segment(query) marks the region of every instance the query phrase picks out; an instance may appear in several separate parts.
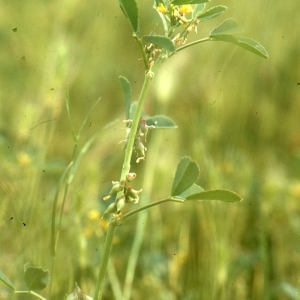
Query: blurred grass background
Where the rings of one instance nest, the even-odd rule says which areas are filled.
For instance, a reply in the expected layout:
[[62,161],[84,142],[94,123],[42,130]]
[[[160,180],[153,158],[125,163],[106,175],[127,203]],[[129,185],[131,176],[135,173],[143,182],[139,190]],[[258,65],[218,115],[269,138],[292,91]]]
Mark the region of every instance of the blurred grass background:
[[[180,156],[189,155],[200,164],[201,174],[198,183],[206,189],[225,188],[234,190],[245,198],[241,203],[211,203],[165,204],[150,211],[133,284],[132,299],[252,299],[300,299],[300,204],[300,72],[299,23],[297,16],[300,6],[300,1],[279,2],[275,5],[270,1],[225,1],[214,0],[208,6],[223,4],[230,8],[221,17],[198,25],[198,35],[192,34],[190,38],[203,37],[226,18],[233,17],[245,28],[245,35],[262,42],[271,56],[267,61],[235,46],[224,43],[210,43],[199,45],[178,54],[163,65],[154,80],[145,106],[146,114],[168,114],[180,127],[172,131],[153,131],[149,134],[147,160],[132,168],[138,175],[133,187],[145,189],[140,202],[157,200],[168,195]],[[29,261],[46,269],[50,267],[50,232],[52,203],[60,175],[72,156],[73,142],[65,106],[65,90],[69,85],[71,112],[75,128],[79,127],[87,112],[98,97],[103,98],[91,116],[81,138],[81,145],[100,128],[118,117],[119,122],[103,132],[85,158],[78,171],[68,195],[58,252],[54,283],[54,299],[62,299],[73,290],[75,280],[88,294],[93,295],[96,275],[107,221],[99,219],[107,204],[100,201],[110,188],[110,181],[119,179],[123,157],[118,142],[124,138],[124,104],[118,76],[123,74],[130,80],[133,90],[133,100],[137,99],[143,79],[143,66],[138,48],[131,36],[130,28],[116,1],[81,1],[11,0],[0,3],[0,83],[0,147],[1,157],[0,180],[0,268],[19,289],[25,289],[22,271],[25,263]],[[118,229],[113,252],[114,264],[121,286],[124,280],[127,262],[135,234],[136,219],[132,219]],[[152,1],[139,1],[141,34],[148,34],[158,23],[157,32],[161,34],[160,20],[152,8]],[[0,287],[0,299],[32,299],[13,296],[2,283]],[[107,283],[105,299],[114,299],[112,289],[119,283],[114,279]]]

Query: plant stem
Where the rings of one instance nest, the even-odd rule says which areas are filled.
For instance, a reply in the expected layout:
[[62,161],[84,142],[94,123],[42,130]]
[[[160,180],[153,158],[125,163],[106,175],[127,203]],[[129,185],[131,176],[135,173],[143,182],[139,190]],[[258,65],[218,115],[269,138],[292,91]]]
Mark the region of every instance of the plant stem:
[[112,218],[110,222],[104,245],[103,252],[103,256],[101,260],[99,272],[97,281],[96,286],[95,294],[93,300],[97,300],[101,299],[103,291],[104,281],[106,273],[108,263],[111,250],[112,246],[113,238],[118,224],[116,219]]
[[149,68],[149,63],[145,53],[143,44],[142,43],[142,39],[137,37],[134,33],[134,37],[138,44],[143,57],[144,67],[146,72],[148,72]]
[[145,99],[148,92],[151,81],[153,77],[153,73],[149,71],[145,75],[145,77],[142,89],[139,98],[137,106],[131,126],[127,144],[121,175],[120,181],[126,179],[126,174],[128,174],[130,170],[131,166],[130,162],[131,160],[133,149],[135,139],[138,126],[140,119],[140,117]]
[[48,300],[42,296],[38,294],[33,291],[15,291],[15,294],[27,294],[32,295],[37,298],[43,300]]
[[204,38],[200,40],[195,41],[184,45],[176,49],[176,50],[172,55],[181,51],[187,48],[203,42],[212,41],[214,41],[209,37],[205,37],[207,38]]
[[141,207],[125,214],[121,217],[121,220],[125,220],[126,218],[130,217],[135,214],[139,212],[154,206],[167,202],[173,202],[184,203],[185,201],[186,200],[171,198],[173,197],[169,197],[155,202],[153,202],[147,205]]

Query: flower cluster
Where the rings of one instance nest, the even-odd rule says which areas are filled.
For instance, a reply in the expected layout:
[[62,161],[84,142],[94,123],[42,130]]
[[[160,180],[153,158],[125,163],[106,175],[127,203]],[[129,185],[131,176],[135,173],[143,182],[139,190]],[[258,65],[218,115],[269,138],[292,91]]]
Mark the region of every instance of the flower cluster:
[[109,205],[107,209],[104,213],[104,215],[108,213],[114,213],[114,217],[116,218],[121,216],[122,215],[121,211],[123,207],[124,207],[126,203],[138,203],[139,201],[139,195],[142,191],[142,189],[138,190],[133,189],[132,187],[127,184],[136,178],[136,174],[134,173],[128,173],[126,176],[126,180],[116,181],[112,181],[112,185],[113,185],[110,191],[108,196],[104,197],[103,200],[107,200],[112,196],[110,195],[116,194],[120,192],[122,192],[121,196],[115,199],[113,203]]
[[186,18],[186,14],[190,14],[194,11],[191,5],[176,5],[170,4],[166,8],[163,3],[159,3],[161,4],[156,8],[158,12],[162,13],[164,17],[168,22],[170,26],[170,35],[178,27],[182,25],[185,27],[182,33],[178,33],[173,39],[174,44],[179,45],[186,43],[189,33],[193,31],[197,32],[197,26],[199,21],[196,17],[189,19]]

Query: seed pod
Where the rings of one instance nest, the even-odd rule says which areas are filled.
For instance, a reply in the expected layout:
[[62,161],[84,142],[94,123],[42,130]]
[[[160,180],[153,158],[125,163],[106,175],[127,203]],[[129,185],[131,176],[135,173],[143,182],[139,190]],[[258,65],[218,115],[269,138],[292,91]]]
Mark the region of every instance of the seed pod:
[[110,204],[104,213],[102,217],[103,218],[105,214],[112,213],[118,212],[117,211],[117,206],[115,202],[111,204]]
[[145,157],[145,151],[147,151],[147,149],[143,144],[140,138],[138,138],[137,140],[136,138],[135,147],[135,151],[136,151],[138,156],[141,157]]
[[125,185],[125,180],[123,180],[119,182],[117,181],[112,181],[113,186],[109,193],[110,195],[113,194],[117,193],[123,190]]
[[148,127],[145,120],[143,119],[141,119],[140,122],[141,126],[140,124],[140,129],[145,139],[145,143],[146,141],[146,139],[148,131]]
[[[131,186],[129,186],[126,188],[126,192],[125,194],[126,200],[127,202],[131,202],[138,203],[139,199],[139,195],[138,194],[142,192],[142,189],[138,190],[134,190]],[[131,200],[132,199],[134,200]]]
[[125,196],[123,195],[115,202],[117,202],[116,207],[117,205],[117,213],[120,213],[123,208],[124,208],[125,204]]

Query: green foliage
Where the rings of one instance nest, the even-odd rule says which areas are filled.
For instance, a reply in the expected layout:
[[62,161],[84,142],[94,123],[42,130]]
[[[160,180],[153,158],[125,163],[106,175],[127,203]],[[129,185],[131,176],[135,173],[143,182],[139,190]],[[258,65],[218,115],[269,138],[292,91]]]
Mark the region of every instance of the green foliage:
[[8,279],[4,273],[0,270],[0,280],[4,283],[10,288],[14,290],[16,289],[12,282]]
[[179,195],[183,192],[185,191],[192,186],[192,185],[197,179],[199,175],[200,171],[198,164],[190,159],[189,157],[183,157],[179,163],[178,165],[172,187],[171,195],[174,196]]
[[243,31],[243,28],[239,27],[237,22],[233,19],[226,19],[224,22],[217,27],[211,31],[210,36],[213,39],[217,41],[223,41],[233,43],[258,55],[264,58],[268,58],[268,54],[265,48],[255,40],[245,37],[238,37],[231,35],[234,34],[239,33]]
[[170,117],[163,115],[156,115],[151,117],[149,116],[144,116],[144,118],[146,121],[148,126],[154,126],[154,129],[168,129],[177,128],[177,126],[175,122]]
[[[36,222],[38,218],[35,216],[40,214],[37,213],[32,217],[32,211],[29,210],[34,208],[44,216],[45,207],[49,207],[51,205],[55,189],[52,182],[60,182],[58,184],[57,193],[53,202],[53,216],[60,213],[65,220],[55,227],[55,217],[53,222],[53,247],[56,247],[60,228],[63,228],[62,233],[66,239],[61,239],[64,242],[60,245],[63,251],[66,249],[66,244],[68,249],[71,249],[69,245],[72,244],[72,251],[80,256],[78,259],[80,263],[74,262],[71,257],[76,255],[71,255],[66,259],[66,264],[61,264],[68,270],[68,275],[65,276],[64,272],[58,272],[54,278],[56,284],[59,286],[70,286],[70,281],[76,276],[82,276],[80,279],[89,286],[88,277],[84,277],[85,268],[88,269],[90,267],[87,263],[92,262],[93,265],[91,268],[93,274],[96,273],[95,267],[98,262],[99,258],[94,260],[87,253],[88,249],[92,248],[94,252],[98,252],[98,247],[90,247],[90,242],[93,239],[99,244],[99,236],[100,238],[103,236],[102,232],[99,234],[99,228],[102,226],[106,228],[98,219],[97,231],[93,231],[92,237],[85,235],[88,230],[85,227],[88,222],[86,212],[92,207],[103,212],[103,205],[99,205],[97,199],[102,197],[102,194],[106,188],[105,186],[107,182],[112,177],[115,167],[120,162],[116,159],[116,162],[112,162],[114,160],[110,158],[117,152],[118,148],[114,146],[117,144],[117,141],[113,141],[113,146],[110,144],[108,146],[104,144],[103,151],[101,147],[101,153],[99,154],[98,148],[90,153],[86,165],[87,168],[92,165],[90,168],[93,168],[92,176],[85,169],[84,175],[78,179],[78,181],[74,180],[79,170],[78,167],[82,161],[84,156],[86,156],[98,134],[97,131],[94,135],[90,134],[90,131],[84,131],[84,125],[86,125],[88,121],[90,124],[96,124],[97,128],[102,128],[103,125],[101,122],[104,118],[111,118],[110,113],[107,113],[106,101],[101,107],[100,113],[97,111],[97,117],[95,119],[92,118],[90,113],[87,114],[77,134],[74,128],[76,124],[76,116],[79,116],[80,119],[82,113],[82,105],[87,105],[90,101],[80,101],[89,97],[85,93],[84,98],[81,93],[77,94],[77,87],[79,84],[71,86],[72,99],[72,116],[75,119],[71,121],[70,96],[68,90],[66,96],[67,113],[69,117],[69,122],[73,133],[75,147],[74,147],[74,156],[71,158],[71,163],[66,167],[65,171],[59,180],[59,177],[47,178],[41,180],[41,176],[37,175],[44,166],[42,159],[40,162],[38,159],[34,162],[34,168],[31,166],[27,167],[22,166],[15,166],[13,168],[4,168],[3,174],[6,170],[12,170],[12,178],[15,178],[16,174],[20,174],[21,179],[17,183],[22,191],[24,186],[33,191],[33,187],[39,187],[38,193],[30,193],[30,199],[40,199],[42,195],[46,195],[42,206],[40,203],[37,205],[31,202],[29,206],[25,200],[26,207],[22,204],[22,201],[18,200],[14,207],[8,206],[9,215],[12,211],[19,216],[23,216]],[[211,20],[225,12],[227,8],[221,5],[210,8],[204,12],[206,1],[174,1],[175,5],[200,3],[195,7],[190,19],[190,15],[181,13],[178,18],[172,12],[170,8],[168,14],[159,13],[160,17],[165,20],[163,22],[165,32],[164,35],[157,36],[154,29],[150,34],[139,38],[137,36],[139,34],[138,9],[136,1],[118,1],[134,32],[134,36],[136,39],[142,53],[137,56],[139,59],[142,54],[146,67],[145,69],[146,76],[153,77],[158,71],[160,64],[173,54],[175,54],[179,48],[180,51],[195,44],[193,41],[189,46],[186,41],[193,36],[190,34],[192,29],[195,29],[193,26],[196,26],[197,20],[201,22]],[[205,108],[206,95],[206,89],[207,88],[207,94],[212,93],[209,96],[211,98],[215,97],[215,90],[217,90],[215,81],[212,89],[210,83],[205,81],[206,86],[201,93],[201,104],[190,112],[191,120],[195,115],[199,115],[197,118],[197,125],[190,126],[190,132],[185,132],[185,147],[187,148],[191,142],[191,137],[199,128],[203,135],[209,131],[213,133],[209,137],[196,142],[200,145],[190,149],[195,152],[198,151],[201,160],[198,160],[207,174],[203,180],[206,186],[210,186],[220,184],[221,181],[223,185],[223,179],[227,184],[234,186],[244,194],[247,195],[247,176],[251,177],[249,174],[242,174],[243,184],[237,180],[237,176],[231,170],[238,170],[238,174],[240,174],[240,166],[250,165],[245,163],[238,165],[238,167],[231,166],[232,160],[228,159],[224,162],[221,161],[220,166],[214,163],[217,161],[219,163],[217,156],[219,152],[226,153],[226,147],[215,147],[215,143],[222,141],[216,133],[218,127],[212,129],[210,122],[206,121],[214,118],[211,118],[212,112],[201,108]],[[182,200],[182,202],[187,200],[221,200],[226,202],[240,201],[242,197],[228,190],[208,190],[204,191],[203,188],[195,183],[199,173],[199,168],[197,163],[193,162],[189,158],[183,158],[176,170],[172,191],[172,197],[168,200]],[[172,286],[170,288],[163,279],[163,275],[159,281],[161,285],[156,288],[161,291],[162,289],[169,290],[170,293],[174,292],[169,298],[182,297],[182,295],[186,295],[186,298],[194,298],[185,293],[183,280],[184,272],[187,272],[191,257],[194,258],[199,256],[193,255],[193,249],[199,250],[198,245],[193,245],[193,237],[197,237],[197,240],[201,234],[193,233],[193,231],[202,230],[208,233],[210,236],[212,231],[208,223],[204,225],[193,221],[180,227],[183,236],[191,236],[191,239],[184,242],[185,247],[182,249],[180,243],[178,243],[178,253],[183,256],[180,264],[175,264],[174,287],[178,283],[182,285],[172,291]],[[144,135],[141,134],[145,132],[139,131],[141,126],[144,124],[137,119],[142,115],[148,126],[155,126],[155,128],[177,128],[173,119],[164,115],[149,116],[143,112],[143,104],[140,104],[145,99],[148,91],[148,86],[144,89],[139,98],[139,102],[134,102],[131,106],[132,90],[129,81],[125,77],[120,77],[123,92],[125,98],[125,112],[127,120],[137,121],[138,129],[136,137],[141,140]],[[169,169],[174,163],[174,157],[177,155],[177,150],[181,146],[174,143],[167,151],[162,151],[159,153],[162,170],[156,170],[155,176],[151,176],[149,170],[154,170],[157,158],[149,162],[146,160],[146,163],[151,165],[146,168],[145,180],[143,184],[143,190],[145,186],[145,193],[141,199],[141,204],[144,205],[149,197],[149,201],[155,200],[156,197],[163,192],[161,186],[166,186],[164,177],[168,177],[168,173],[166,174],[164,169]],[[234,20],[228,21],[226,20],[218,27],[216,27],[207,38],[198,41],[223,41],[233,43],[263,57],[268,57],[266,50],[257,42],[245,37],[236,37],[234,34],[240,32],[241,29]],[[43,277],[40,271],[43,269],[28,266],[25,273],[30,287],[29,289],[38,288],[45,284],[47,280],[42,279],[40,284],[37,284],[39,281],[39,274]],[[169,115],[175,116],[174,119],[178,121],[180,118],[186,118],[187,112],[186,101],[184,98],[175,110],[174,108],[164,103],[164,109],[166,109]],[[184,76],[181,76],[182,91],[179,92],[177,86],[171,86],[178,99],[179,93],[186,94],[188,92],[189,86],[192,84],[189,74],[196,74],[192,71],[192,67],[196,67],[199,70],[199,65],[195,63]],[[230,235],[230,229],[225,236],[218,236],[218,223],[217,218],[218,208],[213,206],[212,210],[215,214],[211,214],[213,220],[214,216],[216,221],[214,225],[214,240],[218,241],[217,248],[214,251],[219,251],[223,246],[225,249],[227,244],[223,239]],[[137,237],[132,234],[132,227],[126,232],[127,229],[125,225],[117,230],[122,230],[121,239],[116,239],[115,246],[118,247],[118,243],[120,243],[123,250],[128,248],[128,242]],[[34,142],[22,137],[20,145],[27,145],[33,148],[35,147],[47,148],[46,143],[43,142],[51,140],[52,137],[49,132],[45,133],[45,139],[37,139],[38,142]],[[210,74],[216,70],[216,66],[218,66],[218,56],[211,56],[214,57],[214,60],[201,60],[204,63],[201,65],[202,74]],[[119,114],[120,110],[115,107],[119,107],[116,98],[116,87],[111,88],[112,94],[107,98],[113,98],[114,101],[110,101],[111,113]],[[15,140],[15,134],[12,127],[11,132],[1,132],[1,136],[6,137],[3,140],[3,149],[5,148],[7,153],[9,152],[7,149],[11,149],[10,145],[7,147],[8,142],[10,139]],[[111,33],[112,23],[117,28],[119,24],[116,17],[112,22],[112,19],[105,19],[110,26],[106,28],[103,27],[103,41],[106,35],[112,36]],[[57,160],[64,161],[66,154],[52,154],[53,149],[46,153],[46,150],[41,151],[40,156],[48,160],[48,157],[54,156]],[[161,245],[163,249],[167,244],[172,234],[169,230],[164,238],[160,239],[153,235],[154,244]],[[75,155],[77,144],[80,134],[83,132],[88,135],[87,141],[83,142],[83,146],[81,146],[78,155]],[[155,278],[151,271],[143,271],[145,274],[139,274],[139,283],[145,281],[145,278],[152,280],[154,283],[157,278]],[[95,63],[90,64],[98,66],[96,72],[105,72],[105,74],[110,74],[109,71],[114,72],[115,70],[110,66],[115,64],[108,64],[104,69],[102,65],[99,69],[98,64],[101,65],[97,59],[97,64]],[[156,105],[155,97],[152,97],[145,108],[145,112],[150,108],[153,114],[158,113],[154,111],[155,107],[161,108],[162,105]],[[124,250],[122,253],[122,262],[121,259],[118,261],[118,264],[124,266],[119,276],[121,279],[124,274],[121,273],[126,269],[127,254]],[[118,200],[118,196],[113,204],[110,204],[115,208],[110,212],[119,214],[121,210],[121,204],[124,203]],[[11,192],[10,186],[7,187],[7,182],[1,178],[1,187],[4,187],[7,194],[7,191],[13,195],[13,200],[19,199],[18,195]],[[65,187],[63,205],[58,205],[59,192],[62,186]],[[64,120],[62,122],[52,127],[53,132],[60,134],[61,128],[65,127]],[[170,219],[174,219],[165,213],[168,211],[162,208],[162,217],[160,222],[169,222]],[[148,248],[155,254],[161,250],[154,247],[147,247],[147,241],[144,242],[146,256],[149,256]],[[226,122],[222,119],[223,117],[229,115],[226,108],[222,114],[222,118],[218,119],[216,123],[223,129],[222,127]],[[0,280],[13,289],[14,287],[2,272],[0,272]],[[59,152],[67,147],[65,143],[59,143],[59,140],[54,142],[58,150],[55,151]],[[84,88],[89,94],[95,92],[96,88],[89,88],[92,86],[99,86],[93,82],[89,82],[88,88]],[[220,295],[226,289],[226,282],[217,286],[221,289],[214,293]],[[44,236],[44,230],[48,228],[48,220],[42,220],[45,224],[41,225],[42,236]],[[85,205],[82,205],[82,209],[74,214],[74,206],[81,203],[81,200]],[[56,45],[56,40],[50,41],[45,48],[47,51],[44,52],[48,53],[53,44]],[[161,260],[166,262],[169,266],[172,266],[172,260],[164,253],[166,257]],[[214,257],[225,257],[223,254],[227,252],[213,253],[208,253]],[[62,291],[64,289],[56,286],[55,289],[57,294],[60,293],[60,296],[57,296],[58,299],[65,291]],[[17,155],[13,156],[4,162],[5,165],[12,161],[17,161]],[[49,82],[63,82],[68,76],[63,76],[62,78],[57,78],[55,81],[52,79]],[[45,91],[48,87],[38,85],[33,90]],[[27,237],[31,235],[22,233],[19,240],[27,241]],[[162,223],[157,222],[155,225],[157,229],[162,229],[161,231],[164,236]],[[49,101],[46,97],[39,97],[47,102],[47,105],[52,105],[55,101]],[[72,10],[65,9],[60,11],[66,11],[72,15],[77,10],[73,7]],[[179,62],[177,65],[176,61],[173,64],[175,70],[180,70],[181,66]],[[66,200],[71,199],[70,204],[64,209],[64,202]],[[189,97],[188,101],[199,103],[200,101],[193,101],[197,96]],[[180,212],[190,213],[190,211],[185,207],[181,208]],[[202,272],[202,269],[198,268],[199,265],[196,261],[194,265],[197,266],[197,274]],[[208,70],[206,65],[206,61],[216,65],[212,65]],[[97,77],[93,72],[95,69],[92,67],[90,73],[94,75],[88,75],[92,77]],[[230,104],[231,110],[236,105],[233,99],[232,103]],[[157,7],[160,3],[168,3],[167,1],[156,1]],[[27,69],[30,69],[30,66],[27,65],[23,70],[25,75]],[[168,152],[168,159],[164,162],[165,152]],[[86,30],[86,37],[91,37],[89,30]],[[132,63],[129,69],[134,70],[136,66]],[[120,128],[114,128],[117,137]],[[202,110],[209,113],[203,118]],[[123,169],[126,169],[128,165],[124,160]],[[67,143],[67,136],[65,135],[62,141]],[[102,41],[102,35],[100,47],[106,47]],[[226,139],[227,135],[226,131],[221,134]],[[136,167],[132,161],[130,162],[134,168],[140,169],[140,167]],[[75,50],[80,49],[80,43],[77,44]],[[135,84],[139,84],[138,77],[133,86],[136,88]],[[158,152],[160,147],[158,143],[155,146]],[[134,113],[137,111],[140,113],[134,118]],[[48,243],[42,243],[45,250]],[[48,262],[50,258],[40,257]],[[151,265],[157,265],[152,262],[150,257],[146,258],[151,261]],[[203,214],[204,224],[206,219],[205,216],[209,214]],[[118,220],[122,218],[122,216],[114,216]],[[223,266],[226,273],[230,269]],[[68,281],[68,284],[61,284],[62,281]],[[202,284],[200,292],[203,294],[208,291],[202,291]],[[178,56],[174,55],[172,59],[176,60]],[[135,62],[140,63],[136,58],[132,60]],[[47,66],[42,66],[43,69],[48,70]],[[111,295],[107,296],[108,299],[114,298]],[[71,40],[74,39],[74,33],[71,35]],[[105,136],[103,141],[110,140]],[[29,238],[36,240],[35,235]],[[68,190],[68,186],[72,184],[74,185]],[[205,285],[205,279],[200,283]],[[201,58],[205,57],[205,50]],[[76,68],[78,62],[73,63]],[[265,79],[267,85],[268,74]],[[41,78],[48,78],[48,76],[41,76]],[[101,170],[99,172],[94,170],[97,168]],[[19,249],[20,247],[15,245],[15,249]],[[119,50],[120,47],[111,47]],[[19,123],[12,120],[10,123]],[[77,183],[80,182],[80,191]],[[82,44],[85,45],[86,43],[83,39]],[[126,64],[129,56],[126,56]],[[53,111],[59,109],[56,106]],[[127,126],[127,132],[129,131],[129,125]],[[15,145],[15,149],[18,148],[18,144]],[[151,187],[151,183],[154,182],[154,186]],[[214,262],[214,266],[217,266],[217,262]],[[87,76],[88,82],[91,78]],[[207,208],[209,206],[199,205]],[[208,246],[211,250],[214,247]],[[203,297],[203,300],[210,297]],[[149,53],[145,49],[149,48]],[[230,280],[230,276],[228,275],[228,281]],[[163,293],[158,293],[162,297]],[[79,9],[78,14],[82,12]],[[80,41],[83,35],[80,35]],[[90,49],[92,54],[94,50]],[[192,75],[198,78],[198,75]],[[26,97],[26,99],[35,97]],[[156,132],[153,135],[160,134]],[[29,180],[32,177],[32,183]],[[225,222],[224,226],[229,224]],[[204,248],[200,250],[207,251]],[[199,211],[203,212],[200,207]],[[111,78],[110,81],[115,82]],[[11,93],[15,90],[11,89]],[[43,251],[43,253],[47,253],[47,251]],[[114,289],[117,284],[112,287]],[[110,291],[106,291],[109,295]],[[106,5],[110,6],[109,2]],[[98,59],[101,60],[98,54]],[[57,66],[54,66],[55,71]],[[109,85],[106,88],[109,90]],[[198,91],[194,90],[195,94]],[[211,242],[211,237],[208,242]],[[127,245],[123,240],[126,240]],[[60,282],[59,279],[64,279]],[[53,27],[51,22],[51,29]],[[172,69],[169,67],[168,71]],[[232,245],[234,242],[228,244]],[[42,255],[39,253],[35,255]],[[176,40],[177,36],[180,37]],[[90,59],[88,56],[87,61]],[[100,160],[103,159],[104,163]],[[55,118],[59,118],[55,115]],[[96,121],[90,122],[96,119]],[[212,149],[209,149],[210,145]],[[40,149],[34,151],[40,151]],[[230,214],[233,214],[231,210]],[[102,220],[104,223],[106,220]],[[169,224],[173,224],[172,221]],[[53,253],[55,257],[55,251]],[[60,271],[63,269],[60,267]],[[115,280],[111,280],[113,283]],[[103,176],[102,173],[106,174]],[[171,141],[173,137],[170,138]]]
[[214,29],[210,32],[210,36],[213,37],[217,35],[224,34],[236,34],[242,32],[243,32],[243,28],[239,26],[235,19],[229,18],[231,19],[227,19]]
[[268,53],[264,47],[261,44],[254,40],[246,37],[236,37],[231,35],[223,34],[216,34],[210,36],[215,40],[229,42],[237,45],[255,54],[264,58],[268,58],[269,57]]
[[41,268],[37,267],[34,266],[27,262],[24,266],[24,277],[26,285],[29,291],[34,290],[42,290],[46,287],[49,282],[49,271],[46,270],[46,271]]
[[207,10],[203,13],[197,13],[196,17],[197,17],[199,21],[203,22],[211,19],[217,17],[223,13],[227,10],[227,7],[222,5],[217,5],[219,6],[215,6]]
[[242,201],[242,200],[241,196],[240,196],[234,192],[227,190],[207,190],[209,191],[196,192],[198,193],[188,195],[186,198],[186,200],[199,200],[197,201],[204,200],[217,200],[227,202],[231,202]]
[[138,9],[137,4],[135,0],[118,0],[121,8],[123,12],[127,18],[129,22],[132,27],[134,33],[138,34],[139,30],[138,11]]
[[176,0],[172,1],[172,4],[177,5],[192,4],[197,4],[209,2],[211,0]]
[[142,39],[150,43],[152,43],[160,47],[164,48],[168,51],[170,52],[174,52],[175,50],[174,44],[173,43],[169,38],[162,36],[157,35],[153,36],[154,35],[149,35],[147,36],[143,36]]

